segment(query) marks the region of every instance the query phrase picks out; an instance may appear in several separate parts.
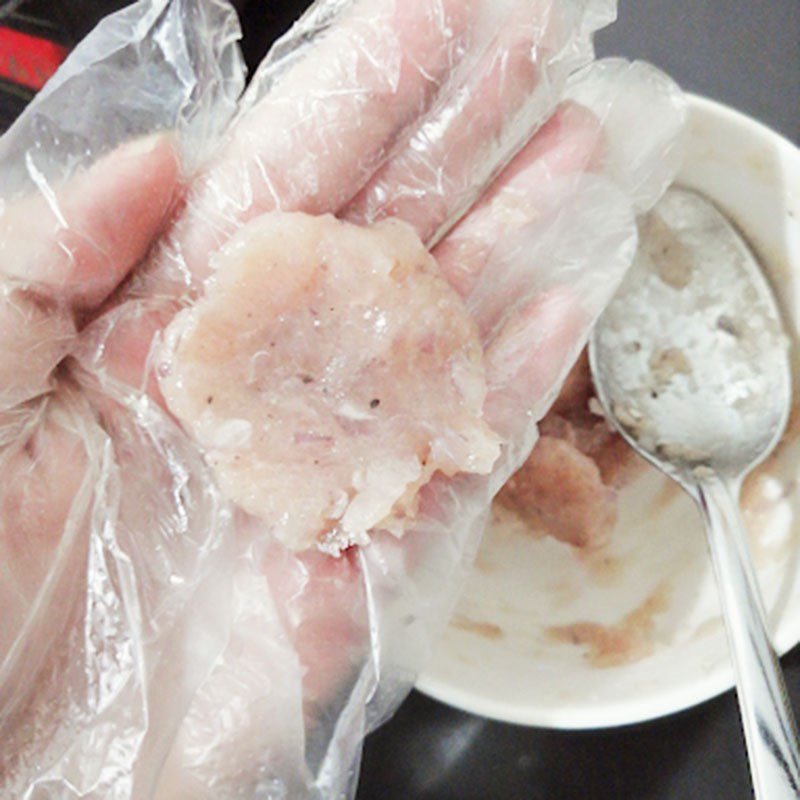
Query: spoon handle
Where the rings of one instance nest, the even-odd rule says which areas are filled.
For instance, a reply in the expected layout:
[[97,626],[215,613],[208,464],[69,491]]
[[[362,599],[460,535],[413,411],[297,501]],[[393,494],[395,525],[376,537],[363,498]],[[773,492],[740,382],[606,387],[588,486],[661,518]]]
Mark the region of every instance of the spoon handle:
[[796,800],[800,795],[800,756],[796,729],[780,667],[766,628],[764,608],[753,568],[738,502],[738,488],[716,476],[701,480],[698,486],[698,499],[705,518],[709,544],[724,615],[737,685],[738,698],[756,798],[760,800]]

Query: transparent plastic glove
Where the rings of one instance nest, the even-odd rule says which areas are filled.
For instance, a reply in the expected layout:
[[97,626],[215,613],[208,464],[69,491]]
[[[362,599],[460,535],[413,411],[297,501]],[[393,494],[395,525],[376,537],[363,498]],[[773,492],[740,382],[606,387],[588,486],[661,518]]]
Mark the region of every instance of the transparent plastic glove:
[[[545,167],[512,188],[527,165],[556,163],[567,136],[542,144],[548,125],[496,181],[485,203],[456,229],[474,259],[463,294],[482,331],[490,390],[484,414],[507,440],[504,456],[489,479],[435,480],[425,488],[414,529],[401,540],[377,533],[370,545],[336,560],[318,553],[292,554],[273,541],[263,523],[243,515],[220,494],[198,448],[163,407],[151,366],[161,330],[178,308],[202,292],[210,254],[249,219],[273,208],[337,212],[354,220],[395,213],[435,242],[555,108],[570,72],[590,57],[589,33],[609,16],[606,3],[342,2],[317,3],[296,30],[273,50],[227,131],[241,79],[233,17],[224,2],[140,3],[106,22],[81,48],[4,142],[3,165],[22,187],[3,210],[25,203],[50,211],[55,221],[28,239],[69,254],[60,273],[38,252],[8,268],[9,280],[41,317],[15,299],[4,337],[30,346],[8,362],[2,434],[4,474],[27,476],[2,487],[0,545],[4,550],[0,603],[12,610],[0,637],[0,794],[15,797],[330,797],[353,793],[361,740],[402,698],[448,612],[477,543],[490,496],[532,445],[539,417],[634,247],[632,203],[614,172],[580,177],[603,157],[579,155],[556,181]],[[107,212],[103,223],[70,212],[71,189],[128,138],[161,130],[155,151],[176,168],[153,170],[165,186],[125,224],[124,200],[147,170],[137,168],[93,207]],[[512,224],[501,201],[494,236],[490,201],[510,189],[537,198]],[[458,112],[479,90],[487,94],[476,136],[465,135]],[[653,86],[679,127],[682,102],[662,77]],[[531,13],[530,46],[507,46],[522,9]],[[460,262],[444,237],[437,251],[445,275],[457,274]],[[73,229],[98,254],[96,270],[76,245],[56,238]],[[601,137],[567,128],[593,152],[608,153]],[[100,234],[116,228],[140,243],[128,249]],[[522,289],[510,299],[495,278],[510,274]],[[514,91],[498,91],[506,74],[522,76]],[[428,149],[429,192],[417,158]],[[50,369],[66,352],[73,356],[53,379]],[[134,267],[133,277],[109,299],[107,294]],[[410,192],[404,194],[401,164],[408,164]],[[528,241],[541,256],[537,263],[524,254]],[[156,219],[140,237],[134,222]],[[387,196],[386,209],[364,199]]]

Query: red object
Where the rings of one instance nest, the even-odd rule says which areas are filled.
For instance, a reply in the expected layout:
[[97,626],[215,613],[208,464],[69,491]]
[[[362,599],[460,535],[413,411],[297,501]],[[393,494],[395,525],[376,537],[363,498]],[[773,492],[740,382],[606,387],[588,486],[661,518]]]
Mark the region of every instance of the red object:
[[68,55],[68,50],[64,47],[48,40],[0,26],[0,77],[34,90],[40,90]]

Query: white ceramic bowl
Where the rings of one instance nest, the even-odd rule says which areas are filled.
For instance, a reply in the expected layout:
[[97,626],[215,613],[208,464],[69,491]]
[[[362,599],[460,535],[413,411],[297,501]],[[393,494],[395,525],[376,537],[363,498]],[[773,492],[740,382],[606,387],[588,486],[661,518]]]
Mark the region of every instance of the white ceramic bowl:
[[[667,715],[708,699],[733,686],[733,676],[700,519],[691,501],[650,467],[621,493],[619,521],[608,549],[591,556],[580,556],[551,539],[537,539],[513,520],[494,518],[455,616],[417,687],[431,697],[473,713],[510,722],[564,729],[581,729],[619,726]],[[718,203],[740,227],[764,264],[777,291],[794,338],[800,342],[800,150],[758,122],[710,100],[692,96],[688,155],[677,182],[700,190]],[[783,653],[800,640],[800,409],[795,410],[784,442],[746,487],[743,504],[761,585],[778,649]],[[795,346],[794,369],[795,385],[800,377],[799,348]],[[570,635],[555,635],[555,627]]]

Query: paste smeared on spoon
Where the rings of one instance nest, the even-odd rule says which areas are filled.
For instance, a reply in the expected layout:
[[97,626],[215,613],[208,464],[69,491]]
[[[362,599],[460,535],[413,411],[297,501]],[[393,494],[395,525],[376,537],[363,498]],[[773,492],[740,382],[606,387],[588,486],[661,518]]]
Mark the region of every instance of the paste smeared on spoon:
[[726,449],[737,446],[769,408],[772,376],[785,370],[787,343],[767,289],[752,281],[745,267],[752,256],[738,237],[732,236],[729,224],[713,207],[693,192],[673,189],[640,224],[641,245],[635,266],[605,313],[596,337],[597,352],[602,361],[613,414],[626,431],[646,451],[693,468],[727,456]]

